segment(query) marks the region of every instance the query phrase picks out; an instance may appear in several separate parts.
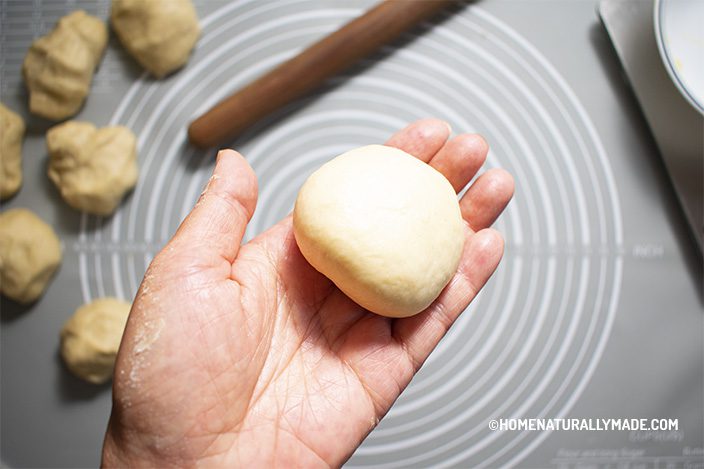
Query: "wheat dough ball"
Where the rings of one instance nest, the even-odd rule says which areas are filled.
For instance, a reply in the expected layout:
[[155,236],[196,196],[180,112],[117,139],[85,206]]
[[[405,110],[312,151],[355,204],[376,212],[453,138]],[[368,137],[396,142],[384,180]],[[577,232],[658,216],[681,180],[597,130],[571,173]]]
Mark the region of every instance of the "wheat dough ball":
[[380,145],[370,145],[344,153],[324,165],[309,177],[300,190],[294,207],[293,222],[295,239],[303,255],[313,267],[333,281],[351,299],[368,310],[387,317],[405,317],[413,315],[427,308],[445,287],[456,271],[464,245],[464,225],[455,191],[443,175],[418,159],[398,149]]
[[60,333],[61,345],[61,355],[69,370],[78,377],[95,384],[103,383],[111,378],[116,357],[132,304],[113,298],[102,298],[82,306],[76,310],[72,317],[65,323]]
[[75,209],[98,215],[108,215],[114,212],[125,194],[135,186],[138,176],[136,137],[128,128],[121,126],[104,127],[99,129],[89,122],[70,121],[51,128],[47,133],[47,146],[49,154],[48,176],[56,185],[65,201]]
[[18,208],[0,213],[0,291],[6,296],[20,303],[27,304],[36,300],[41,296],[61,261],[62,256],[60,241],[53,229],[30,210]]
[[101,58],[107,44],[108,35],[106,26],[103,21],[83,11],[79,10],[61,18],[50,33],[34,41],[30,47],[24,61],[22,70],[25,82],[29,92],[29,108],[32,113],[53,120],[62,120],[77,113],[89,92],[94,72]]
[[22,118],[1,103],[0,104],[0,199],[5,199],[15,194],[19,189],[22,182],[22,163],[21,159],[22,143],[25,131],[25,125]]
[[119,39],[132,56],[145,68],[155,76],[160,78],[181,67],[186,63],[195,44],[200,35],[200,29],[195,9],[190,0],[112,0],[111,23]]

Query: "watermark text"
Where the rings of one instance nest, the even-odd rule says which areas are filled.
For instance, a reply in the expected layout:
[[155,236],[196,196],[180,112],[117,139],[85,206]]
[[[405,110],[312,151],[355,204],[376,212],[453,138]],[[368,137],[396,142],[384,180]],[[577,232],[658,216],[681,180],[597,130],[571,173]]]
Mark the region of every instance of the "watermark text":
[[641,418],[521,418],[503,418],[489,420],[489,429],[493,431],[677,431],[679,427],[678,419],[658,418],[653,419]]

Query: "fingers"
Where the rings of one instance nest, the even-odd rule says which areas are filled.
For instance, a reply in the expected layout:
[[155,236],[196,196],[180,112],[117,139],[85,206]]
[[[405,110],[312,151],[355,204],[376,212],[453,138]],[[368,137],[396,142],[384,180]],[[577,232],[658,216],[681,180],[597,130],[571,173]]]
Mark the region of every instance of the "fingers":
[[398,148],[416,157],[425,162],[430,161],[433,156],[442,148],[449,136],[451,130],[449,124],[441,120],[435,119],[425,119],[414,122],[392,136],[386,143],[386,145]]
[[191,212],[182,223],[173,239],[172,247],[180,247],[202,256],[210,255],[227,259],[231,263],[235,260],[247,224],[253,215],[257,198],[257,181],[253,170],[240,154],[232,150],[221,150],[218,155],[214,172],[200,198]]
[[[460,192],[476,174],[485,161],[489,150],[487,142],[479,134],[462,134],[448,141],[450,127],[446,122],[436,119],[425,119],[414,122],[391,137],[386,144],[403,150],[428,163],[446,177],[456,192]],[[489,227],[503,211],[513,195],[514,189],[513,178],[505,170],[493,169],[481,175],[467,191],[460,202],[463,217],[474,231]]]
[[485,162],[489,148],[485,140],[479,134],[461,134],[445,143],[435,156],[430,160],[429,164],[444,175],[452,185],[456,192],[460,192],[470,181]]
[[469,304],[494,272],[503,254],[503,239],[499,233],[491,229],[486,229],[473,234],[469,231],[458,270],[441,294],[429,308],[415,316],[395,320],[393,327],[394,338],[403,345],[417,371],[460,314]]
[[478,231],[491,226],[507,205],[514,193],[514,181],[512,176],[503,169],[490,169],[474,181],[460,201],[460,207],[463,217],[474,231]]

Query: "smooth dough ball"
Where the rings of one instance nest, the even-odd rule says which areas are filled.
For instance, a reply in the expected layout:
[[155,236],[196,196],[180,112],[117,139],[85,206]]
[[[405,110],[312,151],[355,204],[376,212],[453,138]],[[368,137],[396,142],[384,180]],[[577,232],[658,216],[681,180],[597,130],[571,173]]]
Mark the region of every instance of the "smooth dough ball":
[[51,32],[33,42],[25,58],[22,70],[25,82],[29,92],[29,106],[32,113],[53,120],[59,120],[72,116],[78,112],[88,94],[94,73],[107,44],[108,35],[106,26],[103,21],[83,11],[79,10],[61,18]]
[[20,303],[31,303],[41,296],[61,261],[62,256],[60,241],[52,227],[43,221],[31,211],[26,209],[11,209],[0,214],[0,291],[6,296]]
[[132,304],[113,298],[102,298],[82,306],[76,310],[72,317],[66,322],[61,331],[61,354],[69,370],[78,377],[95,384],[103,383],[110,379],[112,375],[116,357]]
[[129,52],[140,64],[154,75],[160,78],[181,67],[186,63],[195,44],[200,35],[200,29],[195,9],[190,0],[112,0],[111,23],[120,40]]
[[324,165],[309,177],[300,190],[294,207],[293,222],[295,239],[303,255],[313,267],[333,281],[351,299],[368,310],[387,317],[405,317],[413,315],[427,308],[445,287],[456,271],[464,245],[464,226],[456,194],[450,183],[441,173],[414,157],[398,149],[380,145],[370,145],[344,153]]
[[5,199],[15,194],[20,188],[22,181],[22,163],[21,159],[22,143],[25,131],[25,125],[23,119],[18,115],[0,103],[0,199]]
[[48,168],[48,176],[56,185],[65,201],[71,206],[79,210],[98,215],[108,215],[114,212],[126,192],[135,186],[138,176],[136,137],[128,128],[121,126],[114,126],[97,129],[93,124],[86,122],[70,121],[50,129],[47,133],[47,145],[50,158]]

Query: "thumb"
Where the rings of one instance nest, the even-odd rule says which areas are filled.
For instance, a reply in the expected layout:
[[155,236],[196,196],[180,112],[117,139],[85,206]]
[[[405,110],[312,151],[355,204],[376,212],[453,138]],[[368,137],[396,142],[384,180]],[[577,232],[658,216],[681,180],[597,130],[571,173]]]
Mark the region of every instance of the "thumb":
[[246,227],[255,210],[258,189],[256,177],[252,169],[243,157],[233,150],[225,149],[218,153],[215,169],[196,205],[179,227],[172,241],[172,246],[189,250],[198,249],[198,256],[213,256],[226,258],[231,264],[237,255]]

